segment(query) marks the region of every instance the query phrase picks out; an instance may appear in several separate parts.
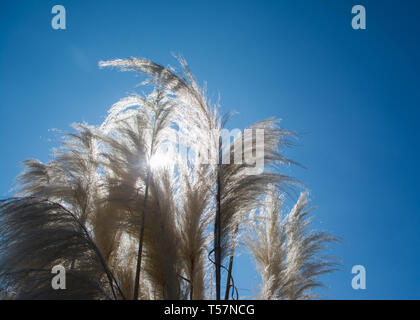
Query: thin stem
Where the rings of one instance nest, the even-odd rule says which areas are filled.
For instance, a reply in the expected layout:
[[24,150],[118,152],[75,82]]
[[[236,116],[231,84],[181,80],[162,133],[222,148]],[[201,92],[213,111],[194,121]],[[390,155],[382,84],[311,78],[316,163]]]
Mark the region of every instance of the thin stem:
[[217,191],[216,200],[217,204],[216,211],[215,223],[214,232],[214,242],[215,264],[216,288],[216,300],[220,300],[220,296],[221,274],[221,176],[220,172],[221,168],[222,139],[219,135],[219,158],[217,174]]
[[[233,246],[232,251],[230,257],[227,279],[226,283],[225,300],[228,300],[229,298],[229,294],[231,286],[231,281],[233,264],[234,256],[234,248]],[[239,229],[239,225],[237,224],[235,228],[234,234],[236,235],[237,234]]]
[[133,298],[133,300],[138,300],[139,289],[140,275],[142,256],[143,244],[144,238],[145,220],[147,204],[148,192],[150,180],[151,173],[150,166],[149,166],[147,174],[146,183],[145,196],[143,206],[141,221],[141,226],[139,236],[139,243],[137,261],[136,271],[135,282]]
[[190,300],[193,300],[193,280],[190,280],[186,278],[179,274],[177,274],[179,277],[190,284]]

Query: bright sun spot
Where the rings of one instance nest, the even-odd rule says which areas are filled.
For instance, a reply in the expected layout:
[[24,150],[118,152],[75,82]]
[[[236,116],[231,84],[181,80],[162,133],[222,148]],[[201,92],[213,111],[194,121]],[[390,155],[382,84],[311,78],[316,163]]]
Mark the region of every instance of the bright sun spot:
[[150,165],[152,169],[152,170],[157,169],[164,168],[162,167],[167,167],[173,163],[174,161],[173,157],[172,157],[170,152],[158,152],[154,155],[153,155],[150,161]]

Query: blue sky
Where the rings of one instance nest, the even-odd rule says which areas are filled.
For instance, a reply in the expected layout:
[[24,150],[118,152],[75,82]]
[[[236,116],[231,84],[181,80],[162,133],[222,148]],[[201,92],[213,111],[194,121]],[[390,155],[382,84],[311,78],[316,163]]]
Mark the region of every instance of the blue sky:
[[[308,168],[289,170],[311,190],[317,220],[322,228],[342,237],[344,241],[330,252],[344,260],[340,271],[323,278],[327,287],[320,292],[331,299],[420,299],[419,223],[420,219],[418,147],[420,134],[416,127],[420,114],[419,66],[420,5],[414,1],[309,0],[276,1],[0,1],[0,196],[7,196],[22,160],[32,157],[45,161],[50,158],[52,146],[57,146],[57,135],[49,129],[70,130],[69,123],[85,121],[97,125],[103,120],[109,106],[132,90],[141,79],[132,74],[98,69],[98,60],[136,56],[145,57],[165,65],[177,63],[169,53],[183,54],[200,83],[207,80],[210,96],[216,98],[220,92],[223,111],[234,109],[239,112],[230,123],[230,128],[242,128],[257,120],[275,116],[283,119],[282,125],[300,134],[298,145],[287,154]],[[236,262],[235,277],[241,296],[251,295],[257,284],[252,264],[243,254]],[[365,5],[367,13],[367,30],[351,29],[351,7],[356,4]],[[355,291],[351,286],[351,266],[363,264],[367,271],[367,289]],[[56,4],[64,5],[67,11],[67,30],[51,29],[51,8]]]

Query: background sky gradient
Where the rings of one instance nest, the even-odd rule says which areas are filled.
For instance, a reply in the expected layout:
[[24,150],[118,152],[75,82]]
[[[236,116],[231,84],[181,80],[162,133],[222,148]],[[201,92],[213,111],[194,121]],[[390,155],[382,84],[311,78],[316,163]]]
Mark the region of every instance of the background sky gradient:
[[[20,162],[30,156],[46,162],[51,156],[51,148],[58,145],[58,134],[49,129],[70,130],[69,123],[85,121],[99,125],[111,104],[133,90],[143,77],[96,67],[99,60],[136,56],[148,58],[164,65],[177,65],[170,52],[184,55],[200,83],[207,81],[209,95],[215,100],[220,92],[223,111],[234,109],[239,112],[229,124],[229,128],[243,128],[255,121],[274,116],[282,118],[282,126],[300,134],[298,144],[287,155],[307,167],[287,169],[287,173],[295,176],[310,189],[318,226],[344,239],[342,244],[333,246],[330,252],[344,260],[341,270],[323,278],[327,287],[319,292],[330,299],[420,299],[419,253],[420,192],[419,140],[420,70],[420,1],[301,0],[277,1],[75,1],[18,1],[0,2],[0,197],[10,196],[13,179],[21,169]],[[234,272],[241,297],[251,297],[259,282],[251,261],[243,254],[235,263]],[[356,4],[365,5],[367,13],[367,30],[352,30],[351,25],[351,7]],[[363,264],[367,271],[367,290],[353,290],[351,286],[351,266]],[[51,8],[57,4],[65,5],[67,13],[67,30],[51,29]]]

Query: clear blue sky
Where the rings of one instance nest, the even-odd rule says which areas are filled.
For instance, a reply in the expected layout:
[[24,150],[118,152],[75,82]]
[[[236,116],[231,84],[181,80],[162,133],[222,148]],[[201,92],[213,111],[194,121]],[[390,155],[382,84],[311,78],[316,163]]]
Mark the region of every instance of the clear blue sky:
[[[317,218],[323,228],[345,239],[342,245],[334,246],[332,253],[344,260],[341,270],[324,278],[327,288],[321,292],[329,299],[420,299],[419,225],[420,221],[419,180],[419,122],[420,4],[416,1],[309,0],[305,1],[75,1],[22,1],[0,1],[0,196],[7,196],[13,179],[20,170],[19,162],[31,156],[44,161],[49,159],[52,147],[57,145],[57,136],[48,129],[55,128],[70,130],[69,123],[85,121],[96,125],[102,121],[109,106],[134,88],[141,79],[132,74],[98,69],[98,60],[136,56],[149,58],[163,64],[175,64],[170,52],[183,54],[200,82],[207,81],[210,95],[216,98],[219,91],[223,110],[235,109],[240,112],[229,125],[240,129],[256,120],[274,116],[281,117],[285,128],[297,131],[301,136],[298,146],[288,155],[308,168],[290,171],[311,189]],[[246,257],[242,255],[235,267],[237,285],[241,288],[256,288],[256,277]],[[367,290],[357,292],[351,288],[351,266],[363,264],[367,270]],[[367,30],[354,31],[351,27],[351,7],[356,4],[364,4],[367,12]],[[51,7],[56,4],[63,4],[67,11],[67,31],[51,29]],[[252,291],[240,290],[242,296],[251,295]]]

